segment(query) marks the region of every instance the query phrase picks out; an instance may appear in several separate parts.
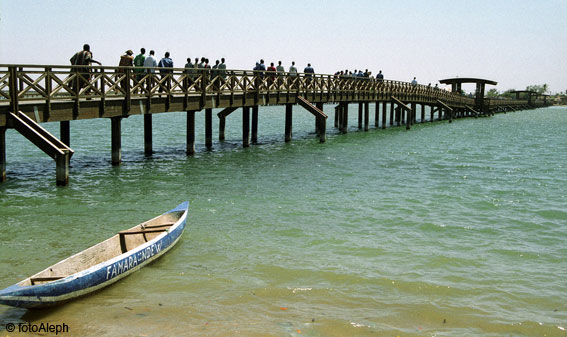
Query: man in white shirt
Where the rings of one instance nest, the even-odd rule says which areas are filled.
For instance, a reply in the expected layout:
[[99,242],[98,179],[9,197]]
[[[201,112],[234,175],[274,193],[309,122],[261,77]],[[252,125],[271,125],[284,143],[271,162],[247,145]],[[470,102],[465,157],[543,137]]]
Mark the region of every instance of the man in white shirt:
[[[158,64],[157,60],[154,55],[156,55],[155,54],[154,50],[151,50],[149,56],[145,58],[143,66],[146,67],[157,67]],[[155,69],[148,69],[148,72],[155,73]]]
[[154,55],[156,55],[155,54],[154,50],[151,50],[149,54],[144,60],[143,66],[151,69],[147,69],[146,72],[153,74],[149,77],[147,84],[148,84],[148,91],[152,89],[150,89],[153,85],[153,81],[154,83],[153,77],[155,72],[155,68],[158,64],[157,60]]
[[297,74],[297,68],[295,67],[295,63],[293,60],[292,63],[289,69],[290,76],[296,76]]

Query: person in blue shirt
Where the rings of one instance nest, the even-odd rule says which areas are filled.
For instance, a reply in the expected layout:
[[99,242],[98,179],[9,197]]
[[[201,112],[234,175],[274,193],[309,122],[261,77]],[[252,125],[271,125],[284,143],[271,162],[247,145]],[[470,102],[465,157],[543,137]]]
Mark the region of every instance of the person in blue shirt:
[[[171,87],[171,77],[167,75],[171,73],[173,73],[172,69],[165,69],[168,68],[173,68],[173,62],[171,58],[169,57],[171,53],[167,52],[166,51],[165,56],[165,57],[161,59],[158,65],[159,68],[160,66],[160,72],[162,79],[166,77],[165,85],[168,90],[169,91]],[[163,87],[164,86],[160,85],[159,90],[160,93],[163,92]]]
[[379,81],[383,81],[384,79],[384,77],[382,73],[382,71],[381,69],[377,75],[376,74],[376,79]]
[[[306,68],[304,68],[304,73],[308,74],[314,74],[314,70],[310,63],[309,62]],[[309,75],[310,78],[311,75]]]

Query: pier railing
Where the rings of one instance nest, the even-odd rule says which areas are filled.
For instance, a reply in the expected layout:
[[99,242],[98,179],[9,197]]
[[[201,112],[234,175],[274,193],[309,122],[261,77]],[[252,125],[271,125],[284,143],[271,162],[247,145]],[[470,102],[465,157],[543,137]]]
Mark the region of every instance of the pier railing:
[[474,99],[444,90],[423,85],[413,85],[407,82],[366,78],[337,76],[333,75],[259,71],[173,68],[147,68],[99,66],[85,67],[78,66],[0,65],[0,99],[14,107],[27,101],[44,101],[51,104],[60,101],[87,99],[97,99],[101,100],[119,98],[129,100],[135,98],[143,98],[159,96],[202,96],[204,100],[208,96],[232,95],[244,93],[269,94],[281,94],[296,93],[328,96],[328,101],[341,100],[355,95],[365,100],[389,100],[393,95],[403,101],[430,103],[440,100],[451,106],[462,106],[474,104]]

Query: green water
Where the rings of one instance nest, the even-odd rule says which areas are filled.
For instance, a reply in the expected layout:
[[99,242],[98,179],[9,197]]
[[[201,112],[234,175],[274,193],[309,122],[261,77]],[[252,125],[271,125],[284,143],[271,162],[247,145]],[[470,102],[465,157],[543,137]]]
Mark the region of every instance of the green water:
[[[204,151],[203,114],[197,114],[197,155],[185,157],[185,113],[154,115],[154,156],[150,159],[143,156],[143,119],[136,115],[123,121],[123,166],[110,166],[110,122],[104,119],[71,122],[71,147],[75,150],[68,188],[55,188],[55,163],[13,130],[7,130],[8,181],[0,185],[0,287],[6,287],[45,267],[133,225],[162,213],[187,199],[191,203],[187,230],[178,246],[160,260],[99,293],[54,309],[36,312],[0,306],[0,322],[67,323],[73,336],[567,336],[567,108],[551,108],[503,114],[492,117],[415,125],[410,132],[404,128],[374,129],[358,133],[356,113],[351,113],[349,134],[339,135],[332,126],[333,106],[328,105],[327,143],[320,144],[313,133],[314,119],[299,107],[294,110],[294,141],[283,143],[285,107],[260,108],[259,144],[244,150],[241,146],[241,118],[239,109],[227,119],[226,143],[215,142],[213,152]],[[58,134],[58,124],[45,124],[47,128]]]

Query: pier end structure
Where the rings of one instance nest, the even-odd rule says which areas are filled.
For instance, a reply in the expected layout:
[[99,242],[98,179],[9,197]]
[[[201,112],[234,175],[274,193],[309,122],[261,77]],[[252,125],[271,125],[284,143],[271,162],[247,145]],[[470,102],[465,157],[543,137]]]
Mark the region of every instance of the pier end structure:
[[485,88],[486,84],[493,85],[497,85],[497,82],[495,81],[485,79],[473,78],[449,78],[438,81],[443,84],[451,85],[451,92],[460,94],[462,89],[462,83],[472,83],[476,84],[476,88],[474,101],[475,103],[474,105],[476,110],[482,113],[488,113],[487,105],[485,103]]

